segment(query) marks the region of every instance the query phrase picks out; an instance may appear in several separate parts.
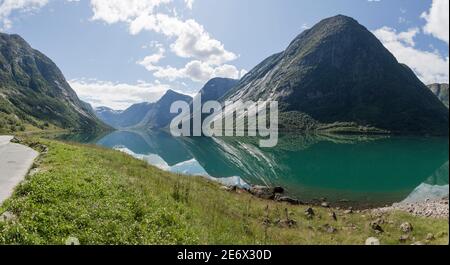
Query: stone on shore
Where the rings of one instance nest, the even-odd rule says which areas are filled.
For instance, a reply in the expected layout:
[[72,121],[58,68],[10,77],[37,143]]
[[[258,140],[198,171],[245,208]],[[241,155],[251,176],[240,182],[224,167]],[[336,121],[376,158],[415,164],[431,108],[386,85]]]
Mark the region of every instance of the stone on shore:
[[331,205],[327,202],[323,202],[322,201],[321,206],[325,208],[329,208],[330,206]]
[[257,197],[262,199],[273,200],[275,197],[275,190],[276,189],[265,186],[252,186],[249,191],[251,194]]
[[365,245],[380,245],[380,243],[379,239],[374,237],[371,237],[367,239],[365,243]]
[[431,241],[435,240],[435,236],[433,234],[429,233],[428,232],[426,239],[427,241]]
[[65,242],[65,245],[80,245],[79,239],[75,237],[68,237]]
[[370,226],[376,233],[381,234],[379,233],[384,233],[384,231],[381,226],[380,223],[381,223],[380,220],[375,220],[377,221],[374,221],[370,223]]
[[315,215],[315,213],[313,209],[311,208],[307,208],[305,211],[306,217],[309,219],[313,219]]
[[418,216],[434,218],[448,218],[449,214],[449,202],[448,198],[444,198],[440,200],[428,200],[423,202],[409,203],[396,203],[391,206],[375,209],[374,208],[373,212],[382,212],[401,211],[409,213],[413,215]]
[[293,205],[297,205],[302,204],[299,200],[295,199],[292,198],[287,196],[283,196],[280,194],[276,194],[274,198],[275,201],[280,202],[285,202]]
[[277,197],[284,200],[283,201],[294,203],[298,202],[298,201],[288,197],[280,196],[285,192],[284,188],[280,187],[273,187],[261,186],[255,185],[250,188],[249,191],[251,194],[259,198],[269,200],[276,200],[276,196]]
[[0,215],[0,222],[12,222],[16,220],[17,218],[17,216],[12,213],[8,211],[4,212],[4,213]]
[[413,231],[413,227],[410,223],[406,222],[404,223],[402,223],[400,227],[400,230],[404,233],[411,233]]

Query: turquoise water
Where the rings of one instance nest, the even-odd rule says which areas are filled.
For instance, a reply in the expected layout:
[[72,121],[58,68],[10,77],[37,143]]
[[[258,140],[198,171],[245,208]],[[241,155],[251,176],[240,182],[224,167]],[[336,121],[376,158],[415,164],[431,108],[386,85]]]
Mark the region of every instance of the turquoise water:
[[200,175],[229,184],[238,184],[242,186],[249,184],[260,184],[284,187],[290,195],[306,202],[317,200],[324,198],[331,202],[376,206],[403,201],[417,201],[442,197],[448,195],[449,176],[448,151],[449,143],[448,138],[388,137],[313,135],[282,135],[276,148],[259,148],[257,138],[206,138],[202,137],[184,138],[175,138],[164,131],[144,132],[117,131],[98,139],[87,136],[65,136],[64,139],[95,143],[102,146],[122,151],[167,171],[190,175]]

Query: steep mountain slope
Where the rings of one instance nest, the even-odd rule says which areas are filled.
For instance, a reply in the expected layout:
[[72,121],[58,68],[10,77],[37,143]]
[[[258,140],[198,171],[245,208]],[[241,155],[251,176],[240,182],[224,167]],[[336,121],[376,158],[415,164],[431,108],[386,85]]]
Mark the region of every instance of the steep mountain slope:
[[448,110],[416,76],[408,67],[397,62],[395,58],[370,31],[351,18],[340,15],[322,21],[310,29],[305,31],[294,40],[284,52],[269,57],[251,71],[228,93],[220,100],[278,100],[280,107],[280,128],[287,130],[324,129],[328,130],[357,131],[379,130],[397,133],[430,134],[448,134]]
[[430,84],[432,85],[428,85],[428,86],[433,93],[447,106],[448,109],[449,105],[449,84]]
[[[201,108],[205,102],[212,101],[216,101],[223,97],[227,93],[237,84],[239,80],[232,79],[226,78],[213,78],[207,82],[194,98],[192,103],[190,105],[191,113],[194,109],[193,102],[201,96]],[[201,113],[202,122],[211,114],[206,114]],[[192,116],[191,118],[191,130],[193,125]]]
[[19,123],[41,128],[48,127],[50,123],[60,128],[71,129],[96,130],[110,128],[96,118],[90,106],[82,102],[66,81],[63,75],[56,65],[47,57],[38,51],[33,49],[27,42],[17,35],[0,34],[0,117],[14,118]]
[[98,107],[94,109],[96,116],[105,123],[114,128],[117,128],[116,124],[117,122],[118,116],[123,112],[121,111],[114,110],[108,107]]
[[166,93],[158,102],[154,103],[142,121],[134,127],[136,128],[151,129],[157,129],[166,127],[171,124],[172,119],[176,117],[179,114],[174,114],[170,113],[170,108],[173,102],[179,101],[192,102],[192,97],[182,94],[176,92],[172,90],[168,90]]
[[117,129],[128,128],[136,125],[142,121],[153,106],[155,104],[151,103],[144,102],[144,103],[135,104],[131,106],[127,109],[123,111],[112,110],[112,109],[105,107],[100,107],[95,110],[97,117],[99,118],[107,124]]
[[202,99],[201,102],[204,103],[208,101],[214,100],[218,100],[227,93],[237,84],[239,80],[232,79],[226,78],[214,78],[210,80],[209,80],[199,92],[197,96],[201,95]]

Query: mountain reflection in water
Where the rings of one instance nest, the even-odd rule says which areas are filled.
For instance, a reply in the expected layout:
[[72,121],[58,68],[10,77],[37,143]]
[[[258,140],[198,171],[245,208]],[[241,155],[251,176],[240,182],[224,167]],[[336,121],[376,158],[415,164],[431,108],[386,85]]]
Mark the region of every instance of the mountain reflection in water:
[[[448,195],[448,167],[448,138],[359,136],[315,135],[296,135],[288,134],[280,136],[278,147],[272,148],[259,148],[257,138],[236,137],[210,138],[203,137],[175,138],[163,131],[146,132],[136,131],[116,131],[98,140],[93,138],[96,144],[125,152],[164,170],[187,175],[198,175],[221,181],[225,184],[234,184],[245,186],[249,183],[284,187],[290,195],[304,201],[326,198],[330,203],[344,200],[359,204],[382,205],[403,201],[414,201],[437,198]],[[65,140],[90,138],[84,137],[65,136]]]

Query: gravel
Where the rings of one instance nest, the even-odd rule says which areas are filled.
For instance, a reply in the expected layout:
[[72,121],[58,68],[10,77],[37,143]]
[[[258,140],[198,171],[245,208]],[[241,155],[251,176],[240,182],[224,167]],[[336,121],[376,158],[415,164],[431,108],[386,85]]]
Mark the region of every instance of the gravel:
[[373,212],[381,212],[398,211],[402,211],[407,212],[416,216],[420,216],[434,218],[449,218],[449,201],[448,197],[443,199],[437,200],[428,200],[423,202],[409,203],[396,203],[391,206],[382,208],[374,209]]

